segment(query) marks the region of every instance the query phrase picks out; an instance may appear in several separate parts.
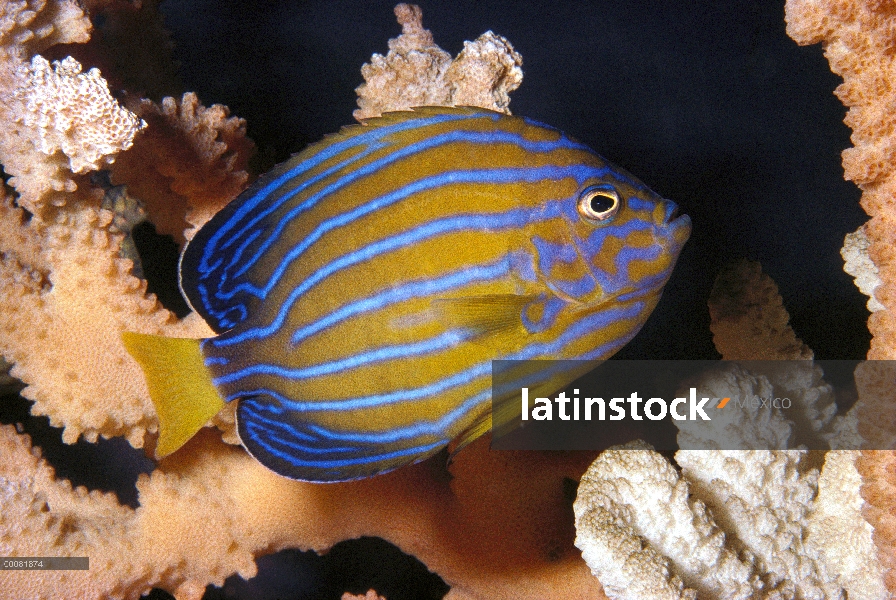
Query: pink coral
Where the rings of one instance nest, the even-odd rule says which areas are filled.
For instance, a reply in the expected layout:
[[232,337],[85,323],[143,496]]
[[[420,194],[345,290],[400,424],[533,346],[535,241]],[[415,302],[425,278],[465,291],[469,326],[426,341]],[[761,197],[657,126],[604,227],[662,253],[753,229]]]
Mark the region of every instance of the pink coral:
[[220,584],[234,571],[248,578],[256,573],[254,556],[289,547],[324,551],[340,540],[367,535],[383,537],[423,561],[452,585],[452,599],[601,598],[600,587],[571,545],[573,529],[563,498],[563,478],[577,478],[594,455],[540,456],[525,452],[489,453],[487,440],[478,441],[460,455],[450,475],[444,470],[444,456],[378,477],[344,484],[320,485],[283,479],[264,468],[240,449],[223,445],[216,434],[206,429],[182,451],[161,462],[156,471],[138,481],[140,507],[135,510],[119,506],[112,495],[86,491],[55,479],[51,469],[33,454],[27,441],[10,427],[0,427],[0,452],[6,459],[0,469],[0,500],[4,508],[0,522],[0,551],[7,554],[91,556],[91,564],[104,567],[86,572],[33,573],[24,571],[0,571],[0,598],[5,590],[27,590],[29,598],[53,598],[62,585],[76,598],[137,598],[154,585],[173,591],[180,600],[199,599],[208,583]]
[[[27,105],[29,96],[44,96],[50,104],[54,104],[52,93],[32,80],[32,57],[56,44],[86,41],[89,37],[90,23],[86,15],[74,4],[60,0],[30,0],[0,3],[0,121],[6,124],[4,133],[0,137],[0,161],[19,195],[19,203],[33,213],[40,214],[46,206],[61,205],[90,193],[80,188],[72,172],[69,158],[61,153],[46,154],[41,151],[43,132],[26,122],[30,113]],[[100,103],[112,107],[104,98]]]
[[744,260],[724,267],[717,277],[708,303],[712,321],[710,326],[716,348],[725,360],[776,360],[811,359],[813,355],[810,349],[797,338],[788,323],[789,317],[774,281],[763,273],[759,263]]
[[892,595],[896,589],[896,453],[891,451],[871,450],[862,452],[861,458],[856,462],[864,482],[861,490],[862,496],[867,504],[864,508],[865,517],[874,528],[874,539],[878,549],[878,557],[884,569],[886,586]]
[[853,129],[852,140],[855,146],[842,152],[846,179],[853,181],[863,190],[861,205],[872,218],[863,228],[870,242],[869,253],[883,282],[874,295],[886,309],[874,312],[869,319],[869,328],[874,337],[868,355],[872,359],[896,359],[896,235],[893,223],[896,213],[893,199],[896,195],[896,148],[893,135],[896,124],[896,113],[892,108],[896,99],[896,81],[893,76],[896,45],[896,5],[878,0],[787,0],[786,15],[788,34],[800,44],[822,43],[832,70],[845,80],[834,92],[849,109],[845,122]]
[[[846,179],[853,181],[862,189],[861,205],[872,218],[863,228],[868,241],[868,254],[880,279],[872,295],[883,306],[869,317],[868,325],[873,337],[867,358],[891,361],[896,358],[896,206],[896,147],[894,135],[896,128],[896,75],[896,5],[878,0],[788,0],[786,6],[787,32],[799,44],[822,44],[832,70],[844,79],[835,93],[849,109],[845,121],[852,129],[853,147],[842,152]],[[896,594],[896,528],[892,516],[896,498],[896,481],[893,451],[873,450],[864,453],[858,464],[864,480],[862,495],[867,503],[866,516],[874,528],[880,558],[886,570],[887,588]],[[893,370],[890,362],[864,364],[857,376],[860,398],[864,399],[863,434],[872,444],[871,448],[892,448],[896,441],[893,437]]]
[[[144,201],[151,219],[160,233],[171,234],[181,241],[199,227],[245,188],[249,178],[246,168],[255,146],[246,136],[246,120],[230,116],[227,108],[221,105],[203,107],[194,93],[186,93],[180,101],[167,96],[159,105],[146,99],[131,101],[128,105],[150,125],[131,151],[121,155],[112,169],[113,183],[128,183],[130,192]],[[184,233],[187,223],[195,228]]]
[[[156,429],[156,419],[140,372],[121,344],[118,333],[125,328],[185,337],[199,337],[212,334],[205,324],[195,317],[179,322],[152,297],[146,297],[146,283],[129,274],[131,261],[117,257],[121,235],[109,232],[113,213],[86,207],[60,213],[52,224],[35,218],[26,223],[21,209],[14,208],[7,197],[0,205],[0,250],[5,258],[0,266],[0,317],[5,325],[0,332],[0,345],[6,358],[15,363],[12,374],[29,384],[22,394],[35,401],[34,413],[49,415],[53,424],[64,428],[64,439],[71,444],[82,434],[94,442],[97,436],[127,436],[133,445],[142,447],[145,431]],[[96,300],[106,298],[103,319],[96,318]],[[78,348],[78,364],[72,364],[69,359],[74,348]]]

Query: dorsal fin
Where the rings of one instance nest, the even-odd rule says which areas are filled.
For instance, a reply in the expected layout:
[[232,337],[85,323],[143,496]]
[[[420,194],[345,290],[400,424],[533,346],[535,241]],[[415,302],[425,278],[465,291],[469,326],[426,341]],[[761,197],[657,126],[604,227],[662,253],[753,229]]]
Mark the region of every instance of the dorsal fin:
[[302,161],[334,143],[346,140],[374,129],[382,128],[417,119],[441,115],[496,116],[508,116],[503,113],[484,108],[467,106],[419,106],[404,110],[386,112],[378,116],[361,119],[360,123],[345,125],[338,132],[327,134],[319,141],[309,145],[299,153],[292,156],[289,162],[296,158],[302,157]]

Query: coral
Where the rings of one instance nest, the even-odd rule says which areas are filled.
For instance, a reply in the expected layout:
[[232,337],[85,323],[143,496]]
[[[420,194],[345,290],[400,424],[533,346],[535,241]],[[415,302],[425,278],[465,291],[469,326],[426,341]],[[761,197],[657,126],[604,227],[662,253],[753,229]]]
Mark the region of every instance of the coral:
[[[1,353],[15,365],[13,374],[29,385],[22,394],[35,401],[33,412],[48,415],[54,425],[65,427],[64,439],[71,444],[83,433],[89,441],[99,436],[126,436],[134,446],[142,446],[145,432],[156,430],[156,418],[139,371],[118,340],[122,329],[199,337],[212,333],[196,316],[179,322],[146,293],[146,284],[130,274],[132,262],[118,258],[122,237],[111,224],[113,213],[99,209],[105,192],[74,173],[98,168],[116,157],[129,157],[113,172],[152,201],[168,191],[167,204],[150,203],[151,216],[162,224],[171,213],[183,216],[190,205],[195,223],[200,224],[244,188],[249,175],[243,170],[252,148],[241,120],[228,117],[224,107],[203,108],[193,94],[180,103],[168,98],[158,107],[148,101],[135,102],[137,109],[148,117],[146,123],[112,99],[98,71],[82,74],[80,65],[70,57],[57,63],[54,71],[39,54],[28,61],[24,49],[43,50],[51,43],[84,42],[88,20],[68,3],[6,3],[3,66],[22,86],[13,93],[4,92],[0,116],[17,125],[0,134],[0,159],[17,194],[14,202],[36,215],[31,221],[5,196],[0,207],[0,294],[4,324],[0,337]],[[77,347],[81,362],[75,367],[65,359]],[[139,128],[149,125],[127,153]],[[183,239],[184,224],[175,232]]]
[[[56,44],[84,42],[89,38],[90,21],[75,4],[61,0],[30,0],[0,3],[0,122],[4,122],[4,131],[0,138],[0,161],[6,173],[12,176],[10,181],[19,195],[19,203],[33,213],[40,214],[45,206],[60,205],[89,195],[89,191],[80,189],[71,171],[68,157],[61,153],[46,155],[40,151],[41,133],[25,123],[27,115],[36,116],[27,109],[27,96],[40,96],[42,90],[31,85],[32,57]],[[109,106],[108,98],[99,99],[99,104]]]
[[[579,478],[594,454],[560,456],[489,452],[486,437],[467,447],[447,469],[445,455],[379,477],[345,484],[317,485],[277,477],[236,446],[232,411],[223,411],[213,420],[223,431],[208,428],[138,481],[139,508],[122,507],[112,495],[76,488],[57,476],[25,437],[9,426],[0,428],[0,554],[88,555],[91,571],[51,572],[0,571],[0,598],[59,598],[137,598],[154,586],[174,592],[179,600],[200,599],[208,583],[220,584],[234,572],[248,578],[256,572],[255,557],[284,548],[327,550],[339,541],[364,535],[381,537],[420,559],[453,586],[448,598],[603,598],[601,588],[572,545],[574,533],[567,497],[568,481]],[[60,151],[41,153],[41,130],[24,124],[25,104],[14,95],[3,95],[0,116],[9,127],[0,131],[0,158],[16,196],[4,193],[0,209],[0,353],[14,365],[12,373],[27,385],[23,395],[35,401],[32,410],[64,428],[64,442],[118,435],[151,453],[157,421],[139,369],[118,341],[121,330],[200,338],[212,333],[194,314],[179,321],[146,292],[146,283],[132,275],[132,261],[121,256],[121,241],[144,203],[149,221],[182,240],[243,189],[249,179],[244,167],[252,148],[243,123],[220,106],[204,108],[194,94],[154,103],[125,92],[124,108],[108,105],[146,123],[127,151],[110,120],[85,123],[73,119],[66,140],[79,140],[90,131],[92,147],[105,149],[91,158],[76,144],[70,155],[56,137]],[[39,65],[46,77],[90,77],[90,101],[102,104],[109,96],[98,74],[76,72],[74,60],[63,60],[52,74],[38,52],[100,56],[104,75],[124,86],[130,80],[90,44],[78,52],[70,44],[87,42],[89,21],[73,3],[20,2],[0,4],[2,70],[23,74],[22,66]],[[506,109],[507,93],[520,82],[519,59],[504,39],[488,34],[466,47],[453,70],[450,60],[434,71],[413,71],[412,79],[426,88],[422,75],[461,101]],[[414,35],[424,37],[417,7],[399,7],[407,31],[395,52]],[[117,0],[99,0],[83,4],[93,10],[118,10],[123,20],[131,13]],[[47,123],[59,123],[66,114],[59,104],[48,105]],[[374,100],[378,109],[399,108],[388,93]],[[110,178],[73,172],[103,166]],[[418,51],[407,50],[402,56],[413,62]],[[15,86],[2,78],[3,94]],[[113,213],[103,205],[135,214]]]
[[[896,205],[896,146],[894,142],[896,90],[896,34],[896,5],[876,0],[788,0],[786,4],[787,33],[802,45],[821,43],[832,71],[844,79],[835,93],[849,109],[845,121],[852,130],[853,147],[842,152],[846,179],[853,181],[862,189],[861,205],[872,219],[862,227],[867,243],[867,254],[874,267],[860,267],[866,281],[863,293],[870,287],[880,306],[868,304],[872,313],[867,324],[873,336],[867,358],[890,361],[896,358]],[[875,529],[874,537],[886,574],[887,589],[896,594],[896,529],[892,516],[896,486],[893,449],[896,444],[893,434],[894,395],[892,383],[894,374],[891,362],[862,364],[856,378],[861,405],[860,431],[873,450],[864,451],[858,463],[864,482],[862,496],[867,503],[866,516]],[[854,239],[853,243],[861,254],[865,243]],[[847,258],[847,273],[853,267]],[[848,238],[844,256],[851,244]]]
[[866,361],[857,367],[855,377],[859,401],[857,407],[859,418],[860,433],[868,443],[862,447],[877,450],[891,450],[896,448],[896,390],[892,383],[896,378],[896,364],[892,361]]
[[[234,571],[249,575],[256,571],[251,552],[244,547],[231,540],[245,541],[248,533],[230,515],[236,515],[231,484],[226,481],[227,470],[246,457],[237,452],[218,454],[215,461],[174,474],[159,470],[137,482],[143,506],[135,510],[119,505],[114,495],[73,488],[67,481],[55,480],[53,470],[29,448],[28,440],[10,427],[1,427],[0,440],[3,456],[8,458],[0,470],[3,516],[0,520],[0,550],[5,555],[59,555],[90,556],[91,571],[4,572],[1,577],[4,593],[13,591],[18,597],[54,598],[54,591],[65,590],[67,598],[138,598],[158,582],[184,596],[200,598],[207,580],[220,584]],[[212,481],[221,485],[220,490],[208,486]]]
[[[689,486],[666,459],[641,442],[605,450],[582,477],[575,505],[577,535],[576,544],[611,598],[629,598],[642,600],[652,598],[696,598],[697,592],[710,597],[750,598],[761,586],[753,565],[739,558],[702,503],[690,497]],[[686,578],[689,590],[676,571]]]
[[896,587],[896,510],[896,459],[896,453],[890,451],[870,450],[862,452],[856,464],[863,481],[861,495],[866,504],[863,510],[863,514],[874,530],[873,537],[878,550],[877,557],[884,568],[886,587],[892,594]]
[[813,357],[811,350],[797,338],[788,324],[789,318],[775,284],[768,276],[763,274],[759,263],[743,260],[723,269],[717,277],[709,301],[709,306],[714,344],[725,360],[778,360],[809,359]]
[[[163,99],[160,105],[145,99],[129,102],[130,108],[150,125],[131,151],[122,154],[111,169],[113,183],[128,183],[129,191],[144,202],[151,220],[159,232],[169,234],[181,241],[192,233],[245,188],[249,178],[246,168],[255,146],[246,136],[246,120],[230,116],[227,108],[221,105],[203,107],[194,93],[186,93],[180,101],[170,97]],[[185,233],[187,223],[194,227]]]
[[[778,411],[761,410],[749,404],[743,411],[722,411],[712,415],[711,423],[685,422],[677,424],[679,431],[677,439],[680,447],[713,450],[729,448],[753,449],[775,447],[787,447],[793,434],[793,423]],[[737,363],[701,375],[692,383],[700,397],[724,397],[751,398],[755,396],[766,398],[775,397],[774,387],[766,376],[748,371]]]
[[31,57],[46,50],[54,45],[72,43],[84,43],[89,39],[91,26],[88,18],[77,4],[61,0],[19,0],[0,4],[0,63],[5,76],[10,76],[17,66],[29,61]]
[[338,541],[368,535],[383,537],[423,561],[453,586],[448,598],[601,598],[600,587],[571,546],[572,530],[563,498],[563,477],[578,478],[592,457],[578,455],[571,458],[539,456],[528,453],[490,453],[487,440],[478,441],[458,456],[450,478],[444,469],[444,456],[375,478],[342,484],[321,485],[287,480],[267,470],[240,449],[221,444],[218,434],[206,429],[189,443],[187,450],[165,459],[151,475],[142,475],[137,484],[141,506],[135,510],[117,505],[113,495],[89,492],[55,479],[51,469],[30,450],[27,439],[10,427],[0,427],[0,450],[5,459],[0,467],[0,552],[10,555],[90,555],[91,572],[48,572],[0,571],[0,599],[12,590],[27,591],[28,598],[52,598],[62,586],[75,598],[137,598],[155,585],[173,591],[179,600],[200,599],[208,583],[220,584],[234,571],[248,578],[257,572],[253,556],[289,547],[325,551]]
[[861,453],[853,450],[828,452],[818,483],[818,491],[807,529],[807,536],[819,550],[826,564],[834,566],[842,581],[851,583],[847,588],[858,598],[887,598],[888,594],[880,575],[883,571],[882,554],[875,555],[870,542],[875,528],[863,518],[863,500],[857,492],[863,483]]
[[357,120],[377,116],[389,110],[401,110],[416,106],[433,105],[451,106],[462,105],[478,106],[508,113],[509,93],[518,87],[522,80],[521,57],[506,39],[489,31],[473,42],[465,42],[463,50],[453,61],[448,53],[435,45],[430,31],[423,28],[421,10],[415,5],[399,4],[394,11],[402,27],[402,35],[389,41],[389,52],[385,57],[375,53],[370,62],[361,68],[366,83],[357,88],[359,109],[353,113]]
[[894,76],[896,41],[896,8],[892,3],[875,0],[787,0],[785,12],[788,35],[802,45],[822,43],[832,71],[844,79],[834,92],[849,109],[845,121],[853,131],[851,138],[855,147],[843,151],[843,163],[846,179],[853,181],[863,190],[861,205],[872,218],[864,227],[869,243],[868,254],[878,269],[882,283],[873,294],[884,307],[871,315],[868,324],[873,337],[868,359],[896,359],[896,239],[896,206],[893,202],[896,192],[896,147],[894,140],[896,89]]
[[870,313],[885,309],[884,305],[879,302],[875,296],[875,291],[882,283],[879,274],[879,270],[869,256],[870,241],[865,233],[865,225],[854,232],[846,235],[841,252],[844,262],[844,271],[854,277],[856,285],[864,295],[870,297],[866,305]]
[[857,451],[830,451],[821,474],[809,465],[808,451],[725,451],[679,450],[675,456],[680,473],[662,456],[640,442],[604,451],[583,476],[575,504],[578,547],[611,598],[639,600],[682,598],[839,598],[888,599],[871,536],[871,526],[862,519],[858,491],[861,480],[856,469]]
[[[714,416],[710,427],[677,421],[679,448],[674,457],[681,471],[641,441],[604,451],[582,478],[575,503],[577,546],[611,598],[643,600],[681,598],[888,598],[882,567],[872,537],[872,527],[863,518],[859,490],[863,480],[857,469],[858,450],[828,450],[821,473],[814,467],[822,453],[788,449],[803,443],[816,448],[859,448],[856,411],[837,416],[833,389],[823,381],[821,369],[806,358],[813,354],[795,335],[774,282],[756,264],[743,261],[722,271],[709,300],[715,345],[726,360],[749,360],[749,370],[740,364],[724,365],[689,382],[701,397],[787,397],[793,401],[790,411],[738,410]],[[857,375],[860,396],[864,381]],[[755,450],[729,450],[732,446]]]
[[857,369],[856,378],[857,389],[860,401],[860,433],[868,442],[857,463],[863,482],[860,495],[865,501],[864,516],[874,528],[874,540],[878,550],[878,557],[885,569],[887,588],[891,593],[896,593],[896,498],[896,445],[896,388],[892,385],[896,376],[896,363],[889,361],[866,361]]
[[731,395],[791,398],[794,404],[785,417],[779,413],[757,409],[728,413],[714,419],[712,428],[692,428],[690,423],[682,423],[679,435],[683,448],[722,448],[713,435],[725,440],[730,449],[736,431],[738,448],[772,448],[793,446],[802,443],[814,448],[859,448],[858,414],[835,417],[836,405],[832,388],[823,381],[821,369],[812,363],[813,352],[798,338],[789,324],[790,319],[774,281],[763,273],[759,263],[743,260],[723,268],[717,277],[708,301],[714,344],[724,360],[763,361],[751,364],[751,374],[736,368],[728,368],[705,376],[701,383],[712,397]]
[[[87,42],[90,21],[74,3],[31,1],[0,6],[0,120],[11,125],[0,134],[0,160],[18,197],[3,196],[0,212],[0,348],[34,404],[33,412],[64,428],[64,441],[119,435],[137,447],[153,443],[156,418],[139,371],[118,342],[122,329],[196,338],[212,333],[194,314],[180,321],[156,303],[121,252],[124,228],[101,204],[129,194],[141,201],[155,227],[182,241],[245,187],[251,146],[243,122],[218,105],[204,108],[193,93],[155,103],[134,94],[166,86],[167,70],[141,81],[138,67],[127,72],[107,54],[94,52],[110,80],[130,89],[122,108],[97,70],[84,72],[73,57],[55,65],[37,54],[56,45]],[[254,575],[256,556],[287,547],[325,551],[339,541],[364,535],[380,536],[419,558],[452,586],[449,598],[602,597],[601,587],[571,545],[574,532],[564,502],[565,481],[578,479],[593,456],[487,452],[487,438],[470,445],[446,471],[443,456],[373,479],[326,486],[283,480],[265,469],[234,444],[233,413],[224,411],[213,420],[224,432],[208,429],[138,482],[139,508],[122,507],[111,495],[74,488],[58,478],[25,437],[10,427],[0,428],[0,553],[89,555],[96,568],[88,572],[0,572],[0,597],[55,597],[62,588],[72,598],[136,598],[156,585],[173,591],[180,600],[200,597],[208,583],[220,584],[231,574]],[[698,590],[801,590],[823,596],[844,588],[854,597],[881,598],[867,524],[859,518],[852,453],[828,460],[821,475],[804,464],[804,453],[763,453],[751,464],[727,453],[679,453],[682,475],[654,452],[629,450],[604,454],[586,481],[600,498],[587,513],[598,531],[613,525],[613,536],[594,542],[615,549],[600,572],[613,594],[647,594],[648,577],[674,597]],[[404,29],[386,57],[375,55],[362,71],[367,83],[359,88],[359,118],[418,104],[471,104],[507,111],[509,93],[521,82],[520,58],[506,40],[489,32],[469,43],[454,61],[434,44],[417,7],[401,5],[395,10]],[[753,266],[721,277],[712,305],[717,346],[724,355],[806,358],[812,355],[792,333],[773,284]],[[835,437],[837,419],[817,373],[808,366],[803,374],[819,392],[802,404],[804,417],[824,439]],[[117,0],[89,3],[119,19],[109,38],[152,16]],[[774,388],[795,384],[768,372],[753,383]],[[98,186],[82,172],[108,167],[112,181]],[[624,588],[622,576],[634,565],[645,588]],[[747,510],[748,502],[768,507],[759,520]],[[840,576],[825,568],[841,560]],[[644,479],[634,483],[630,474],[644,471]],[[635,554],[637,562],[611,562]]]
[[145,124],[133,114],[121,107],[111,95],[98,69],[92,69],[86,74],[81,73],[82,67],[75,59],[69,57],[54,63],[52,70],[47,60],[38,55],[18,74],[23,84],[17,91],[25,106],[23,125],[36,130],[39,151],[49,156],[60,150],[68,157],[70,170],[75,174],[98,169],[106,161],[111,162],[112,156],[130,147],[136,134]]
[[386,600],[384,597],[380,596],[373,590],[369,590],[365,595],[352,595],[348,593],[344,593],[341,600]]
[[[145,39],[164,39],[152,2],[130,4],[117,0],[83,2],[24,0],[0,4],[0,159],[14,192],[0,197],[0,351],[24,384],[35,414],[47,414],[69,444],[80,437],[123,436],[134,446],[152,448],[157,421],[140,371],[118,341],[121,330],[200,338],[212,333],[195,315],[179,320],[158,304],[121,253],[125,218],[106,209],[127,194],[142,202],[155,227],[183,241],[248,184],[247,162],[252,150],[243,122],[219,105],[204,108],[194,94],[154,102],[139,96],[175,86],[164,65],[141,79],[141,63],[162,65],[168,45],[155,57]],[[230,574],[254,575],[255,557],[289,547],[324,552],[343,539],[377,535],[420,559],[453,587],[447,598],[604,598],[601,586],[572,545],[575,534],[566,489],[583,474],[594,454],[489,453],[487,437],[475,441],[446,466],[444,455],[374,478],[344,484],[318,485],[279,478],[234,445],[233,412],[222,411],[208,428],[138,481],[139,508],[123,507],[112,495],[73,487],[55,474],[24,434],[0,426],[0,554],[90,555],[91,571],[49,572],[0,571],[0,598],[101,598],[137,598],[154,586],[174,592],[179,600],[200,599],[208,583],[221,584]],[[597,530],[593,543],[614,551],[597,558],[612,594],[648,594],[648,576],[672,597],[688,596],[688,590],[779,590],[782,598],[798,588],[825,598],[842,589],[859,598],[883,598],[868,527],[859,514],[854,454],[829,455],[820,477],[803,452],[742,454],[678,452],[681,475],[661,456],[644,449],[605,453],[586,479],[576,511]],[[417,7],[402,4],[395,9],[404,30],[385,57],[375,55],[364,68],[357,119],[418,104],[473,104],[507,112],[508,94],[520,84],[521,59],[506,40],[489,32],[466,46],[454,61],[434,44]],[[793,335],[773,284],[750,265],[720,279],[712,310],[717,346],[725,356],[809,358],[812,353]],[[835,440],[839,430],[822,382],[809,364],[800,374],[819,393],[803,402],[802,415],[824,439]],[[67,55],[71,45],[88,43],[91,24],[80,6],[112,15],[107,42],[97,38]],[[103,70],[83,72],[76,58],[63,58],[51,69],[50,58],[92,55]],[[886,499],[872,504],[879,534],[887,525]],[[767,372],[753,382],[757,386],[798,385]],[[107,80],[127,89],[121,106],[108,92]],[[99,46],[117,39],[125,65]],[[111,180],[101,185],[85,171],[108,168]],[[623,589],[625,573],[641,578],[644,588]],[[121,32],[140,31],[142,21],[154,28],[147,38]]]
[[[123,328],[183,337],[205,337],[212,333],[200,319],[193,317],[179,322],[152,297],[146,297],[146,283],[130,275],[131,261],[117,257],[121,235],[109,232],[113,212],[84,207],[60,213],[52,224],[35,218],[24,224],[24,213],[5,198],[0,206],[0,248],[3,258],[0,268],[0,344],[4,356],[15,364],[12,374],[28,384],[22,395],[34,401],[33,413],[47,415],[55,426],[64,427],[63,440],[72,444],[82,433],[93,442],[97,436],[126,436],[133,445],[142,447],[144,432],[156,429],[156,419],[139,367],[132,361],[118,338]],[[73,364],[68,358],[76,347],[79,360]],[[97,298],[105,299],[102,309],[97,308]],[[97,318],[97,309],[103,311],[103,318]]]

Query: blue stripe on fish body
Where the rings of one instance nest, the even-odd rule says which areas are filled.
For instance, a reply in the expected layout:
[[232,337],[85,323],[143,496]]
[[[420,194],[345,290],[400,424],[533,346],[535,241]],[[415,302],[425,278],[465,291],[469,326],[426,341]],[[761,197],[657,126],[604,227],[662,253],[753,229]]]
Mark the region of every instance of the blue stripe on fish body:
[[[439,382],[439,389],[418,390],[411,396],[395,398],[370,398],[363,402],[338,402],[308,403],[305,407],[295,406],[287,400],[282,400],[283,405],[293,411],[301,412],[306,409],[305,419],[296,420],[291,427],[284,427],[282,412],[272,407],[270,403],[256,401],[260,394],[253,395],[244,401],[247,410],[251,412],[253,424],[264,423],[267,430],[276,429],[281,451],[286,444],[294,451],[301,446],[298,438],[307,441],[312,431],[318,440],[324,439],[333,444],[340,444],[351,441],[361,444],[368,449],[368,453],[353,456],[355,461],[364,464],[378,465],[382,455],[369,454],[369,448],[394,448],[396,452],[407,448],[411,439],[426,445],[422,440],[431,439],[476,407],[488,407],[489,394],[487,390],[469,398],[462,404],[434,422],[419,420],[400,428],[396,428],[384,433],[370,434],[332,431],[307,423],[307,413],[320,410],[355,411],[366,408],[416,400],[440,393],[457,386],[471,378],[487,378],[491,371],[490,363],[476,365],[467,372],[458,374]],[[612,311],[607,314],[593,315],[565,334],[550,347],[532,347],[521,353],[506,358],[532,359],[552,354],[561,344],[565,344],[588,332],[593,332],[596,324],[611,321],[638,313],[639,307],[625,311]],[[597,347],[588,352],[573,357],[585,359],[597,359],[622,346],[628,340],[618,339]],[[331,453],[332,459],[326,462],[326,468],[331,471],[338,465],[347,466],[342,450],[334,449]],[[275,445],[268,442],[269,436],[265,436],[265,445],[271,451]],[[320,447],[313,446],[315,454],[320,454]],[[292,431],[301,432],[293,437],[287,434]],[[282,468],[283,455],[276,463]],[[337,470],[342,478],[346,476],[345,471]],[[273,411],[271,415],[264,414]]]
[[[428,190],[436,189],[449,184],[476,183],[515,183],[548,179],[561,179],[571,176],[583,177],[599,175],[592,169],[560,168],[550,166],[536,169],[516,169],[502,172],[486,169],[446,172],[428,179],[420,180],[361,206],[352,211],[341,214],[320,224],[314,231],[286,254],[263,286],[241,283],[224,292],[221,285],[214,296],[228,301],[241,291],[264,299],[277,283],[292,262],[297,259],[325,234],[354,222],[361,217]],[[507,226],[519,226],[534,216],[531,210],[522,209],[504,215],[504,219],[496,219],[493,214],[482,215],[482,218],[496,220],[476,222],[476,215],[465,215],[469,221],[458,220],[456,227],[468,227],[489,228]],[[257,254],[247,261],[247,265],[235,273],[234,278],[241,276],[249,266],[257,261]],[[433,222],[424,227],[422,231],[438,226],[438,222]],[[282,229],[282,221],[275,229]],[[545,216],[553,216],[547,210]]]
[[[687,217],[671,219],[673,205],[563,133],[526,119],[470,108],[428,108],[389,114],[328,137],[272,171],[207,223],[187,246],[181,260],[181,286],[190,303],[220,334],[200,346],[216,387],[227,401],[238,400],[237,418],[242,443],[262,463],[284,475],[305,480],[334,481],[369,476],[427,457],[478,422],[489,410],[491,361],[500,358],[603,358],[613,353],[635,334],[654,307],[690,229]],[[588,200],[595,189],[611,195],[590,207]],[[614,209],[606,223],[594,210],[605,210],[612,195]]]

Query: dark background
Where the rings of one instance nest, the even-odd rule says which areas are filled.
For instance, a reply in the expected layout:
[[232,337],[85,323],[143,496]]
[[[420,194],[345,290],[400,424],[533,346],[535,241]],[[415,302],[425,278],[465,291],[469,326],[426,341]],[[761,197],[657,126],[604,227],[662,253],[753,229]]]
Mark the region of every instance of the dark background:
[[[678,204],[693,220],[693,232],[660,304],[643,331],[620,355],[629,358],[714,358],[706,301],[717,273],[727,263],[743,258],[756,259],[778,284],[795,331],[821,359],[864,358],[868,346],[865,301],[843,270],[839,252],[844,236],[867,219],[858,204],[859,190],[843,179],[839,153],[850,144],[842,106],[832,93],[840,80],[830,72],[819,46],[800,48],[785,35],[783,1],[727,0],[592,2],[499,2],[453,0],[419,3],[437,44],[453,54],[488,29],[507,37],[524,58],[522,86],[511,95],[511,111],[564,129]],[[194,90],[204,104],[222,103],[248,122],[248,133],[259,146],[260,163],[272,164],[353,120],[354,88],[363,82],[359,68],[375,52],[386,54],[387,40],[401,32],[392,12],[394,2],[205,0],[169,0],[160,5],[172,34],[185,90]],[[233,576],[222,589],[210,589],[206,598],[304,599],[337,597],[346,589],[362,593],[373,584],[390,599],[440,597],[446,589],[378,540],[342,544],[326,559],[291,551],[261,559],[261,575],[248,584]],[[91,487],[118,488],[122,500],[135,502],[131,472],[94,479],[62,463],[79,460],[68,447],[53,451],[48,437],[46,455],[58,454],[60,473]],[[122,453],[119,442],[102,442],[101,448]],[[17,415],[4,414],[3,421],[25,420],[20,404]],[[94,452],[87,443],[78,452]]]

